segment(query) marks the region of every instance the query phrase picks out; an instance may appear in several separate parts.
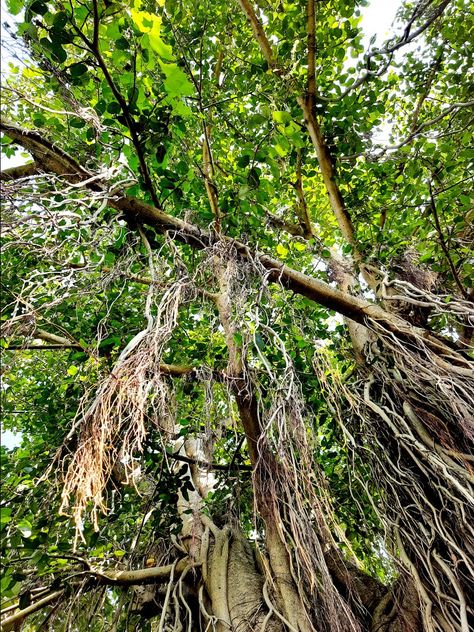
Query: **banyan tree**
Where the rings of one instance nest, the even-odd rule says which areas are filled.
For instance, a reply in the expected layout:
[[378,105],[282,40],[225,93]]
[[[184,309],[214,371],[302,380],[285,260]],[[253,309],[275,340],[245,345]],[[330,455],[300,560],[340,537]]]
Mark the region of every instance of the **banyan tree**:
[[2,447],[2,630],[209,632],[468,632],[474,625],[474,376],[472,346],[474,315],[472,154],[472,8],[466,0],[403,1],[388,36],[369,40],[360,23],[365,0],[286,1],[110,0],[10,0],[1,121],[3,224],[2,323],[4,428],[17,433],[16,446]]

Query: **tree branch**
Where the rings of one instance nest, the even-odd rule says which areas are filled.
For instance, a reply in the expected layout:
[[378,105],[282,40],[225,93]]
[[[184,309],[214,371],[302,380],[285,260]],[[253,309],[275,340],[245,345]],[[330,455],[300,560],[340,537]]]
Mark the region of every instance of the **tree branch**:
[[37,164],[34,162],[30,162],[30,163],[23,165],[6,169],[0,172],[0,181],[10,181],[28,177],[38,174],[39,170]]
[[148,584],[168,579],[174,568],[174,576],[180,575],[187,567],[191,566],[190,561],[186,559],[182,559],[176,564],[171,564],[164,566],[132,570],[109,571],[104,573],[97,570],[87,571],[87,574],[91,574],[99,585],[104,585],[127,586]]
[[[406,27],[402,36],[396,40],[394,44],[388,44],[382,49],[374,49],[369,51],[365,58],[365,63],[368,70],[365,74],[352,84],[341,94],[336,97],[323,97],[319,96],[319,99],[325,102],[333,102],[340,101],[367,81],[380,76],[386,72],[390,65],[393,53],[403,47],[409,44],[426,30],[436,19],[440,17],[451,1],[452,0],[443,0],[421,27],[411,34],[410,33],[413,23],[417,16],[416,13],[418,6],[418,2],[413,14]],[[371,70],[371,64],[372,58],[376,55],[389,57],[386,63],[378,70]]]
[[[231,463],[227,465],[211,463],[204,461],[191,458],[182,455],[177,453],[173,453],[167,452],[166,455],[175,460],[193,465],[197,465],[200,467],[213,470],[228,471],[238,470],[253,471],[253,465],[235,464],[235,457],[233,458]],[[242,437],[243,442],[244,437]]]
[[55,345],[68,346],[83,350],[83,348],[80,344],[73,341],[65,337],[59,336],[46,331],[40,328],[36,328],[34,333],[34,337],[38,338],[47,342]]
[[48,344],[44,345],[36,344],[31,344],[29,345],[10,345],[4,349],[7,351],[15,350],[19,351],[30,350],[41,350],[39,351],[47,350],[60,350],[77,349],[81,349],[81,347],[77,345],[69,344],[66,345],[62,344]]
[[423,105],[427,98],[429,94],[437,72],[441,66],[443,56],[443,52],[438,54],[438,55],[431,69],[426,81],[423,92],[422,92],[417,101],[413,115],[412,120],[410,127],[410,136],[417,131],[419,118]]
[[432,188],[432,182],[429,183],[430,203],[430,207],[434,220],[436,229],[441,247],[452,272],[454,280],[462,295],[467,300],[469,300],[469,293],[464,289],[455,266],[452,260],[440,223]]
[[[267,281],[278,283],[287,289],[308,298],[357,322],[365,324],[370,320],[376,321],[386,329],[402,338],[419,340],[420,338],[433,349],[442,354],[452,354],[452,345],[449,340],[442,341],[423,329],[415,327],[401,318],[368,301],[337,289],[328,284],[289,267],[268,255],[254,251],[245,244],[229,237],[217,236],[205,231],[194,225],[167,214],[162,209],[125,194],[109,199],[109,205],[142,223],[148,224],[163,233],[169,233],[172,238],[198,249],[208,248],[221,241],[227,243],[244,260],[258,262],[267,272]],[[90,179],[91,175],[60,149],[43,139],[38,132],[24,129],[3,120],[0,125],[0,129],[11,138],[33,154],[34,158],[46,156],[50,170],[59,175],[63,175],[70,181],[77,182]],[[95,180],[85,184],[86,188],[104,190],[106,184]]]
[[[174,569],[174,578],[182,573],[188,568],[198,564],[192,564],[186,559],[182,559],[175,564],[171,564],[164,566],[140,569],[136,570],[124,570],[103,572],[93,569],[85,571],[82,575],[90,575],[93,585],[125,586],[141,585],[159,582],[168,579]],[[2,620],[2,632],[9,632],[15,629],[16,624],[20,623],[28,616],[42,609],[58,599],[65,593],[65,588],[49,594],[27,607]]]
[[9,632],[18,628],[17,627],[26,617],[42,609],[60,598],[65,593],[64,589],[62,589],[49,594],[25,608],[2,620],[1,625],[2,632]]
[[247,0],[237,0],[246,15],[255,37],[261,49],[262,53],[270,68],[275,68],[277,64],[273,54],[273,52],[262,25],[255,12],[251,3]]
[[297,214],[300,220],[302,226],[303,236],[307,239],[313,238],[313,230],[311,220],[309,214],[306,200],[303,187],[302,170],[302,160],[301,151],[300,147],[297,151],[296,176],[296,181],[294,185],[298,196]]
[[[353,224],[336,181],[334,169],[331,160],[320,126],[313,111],[312,103],[314,96],[309,91],[317,89],[312,80],[308,85],[308,92],[307,96],[297,96],[297,101],[301,108],[303,113],[306,127],[313,145],[316,151],[318,162],[324,183],[330,202],[332,210],[335,216],[340,230],[346,241],[355,248],[355,232]],[[292,92],[296,92],[293,84],[286,80],[284,72],[273,53],[271,46],[262,25],[251,4],[248,0],[238,0],[251,26],[256,40],[266,60],[275,73],[283,78]],[[314,48],[313,37],[314,24],[309,17],[310,7],[308,4],[308,43]],[[308,58],[315,52],[311,49],[308,53]],[[314,5],[313,7],[313,21],[314,19]]]
[[73,23],[74,29],[89,50],[94,56],[101,71],[114,96],[120,107],[130,133],[132,142],[136,152],[144,182],[147,190],[151,197],[154,204],[159,206],[159,201],[152,181],[138,133],[136,124],[127,102],[115,83],[100,51],[99,28],[100,24],[98,11],[97,0],[93,1],[93,14],[94,18],[93,33],[93,40],[91,41],[87,38],[77,26]]
[[315,6],[315,0],[308,0],[307,5],[307,46],[308,50],[307,55],[307,98],[309,107],[313,110],[316,98],[316,66],[315,62],[316,52],[316,35]]

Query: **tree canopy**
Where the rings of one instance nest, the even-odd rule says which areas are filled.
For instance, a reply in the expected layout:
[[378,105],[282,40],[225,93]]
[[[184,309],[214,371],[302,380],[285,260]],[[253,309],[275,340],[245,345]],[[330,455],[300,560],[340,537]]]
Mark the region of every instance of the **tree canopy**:
[[94,630],[317,632],[374,631],[468,632],[474,624],[474,379],[472,337],[474,332],[472,90],[473,13],[468,0],[403,1],[390,37],[365,47],[360,22],[365,0],[238,0],[230,4],[211,0],[57,0],[8,0],[9,11],[17,16],[16,57],[2,77],[1,154],[22,160],[1,172],[3,204],[2,336],[3,366],[3,428],[21,433],[21,446],[2,449],[1,547],[4,564],[1,613],[3,630]]

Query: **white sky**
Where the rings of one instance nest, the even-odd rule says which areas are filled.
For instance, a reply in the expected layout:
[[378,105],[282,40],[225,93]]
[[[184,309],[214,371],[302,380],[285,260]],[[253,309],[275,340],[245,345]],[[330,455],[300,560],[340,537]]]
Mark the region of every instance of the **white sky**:
[[364,39],[364,44],[367,49],[371,36],[376,34],[377,38],[374,45],[378,45],[391,34],[391,29],[397,10],[402,5],[402,0],[372,0],[368,6],[362,9],[362,19],[361,26],[365,34]]
[[[375,45],[379,44],[390,34],[392,25],[397,11],[401,4],[401,0],[372,0],[368,6],[362,9],[362,19],[361,26],[365,33],[363,45],[368,48],[370,39],[372,35],[377,34],[377,39]],[[2,0],[1,5],[2,70],[2,74],[6,71],[7,63],[12,59],[7,49],[8,45],[11,41],[11,37],[5,29],[3,24],[6,21],[10,23],[15,19],[6,12],[5,4]],[[9,431],[2,431],[1,436],[1,444],[10,449],[19,445],[21,438],[21,434],[13,433]],[[2,161],[2,169],[23,162],[21,158],[14,158],[7,160],[3,156]]]

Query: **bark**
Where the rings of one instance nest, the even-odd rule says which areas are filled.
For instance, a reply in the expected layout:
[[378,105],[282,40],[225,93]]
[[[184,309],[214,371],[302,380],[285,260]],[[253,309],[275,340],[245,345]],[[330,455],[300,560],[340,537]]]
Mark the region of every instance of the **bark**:
[[16,167],[12,167],[1,171],[0,174],[0,181],[6,181],[6,182],[28,177],[35,175],[39,172],[38,168],[35,162],[32,162],[27,164]]

